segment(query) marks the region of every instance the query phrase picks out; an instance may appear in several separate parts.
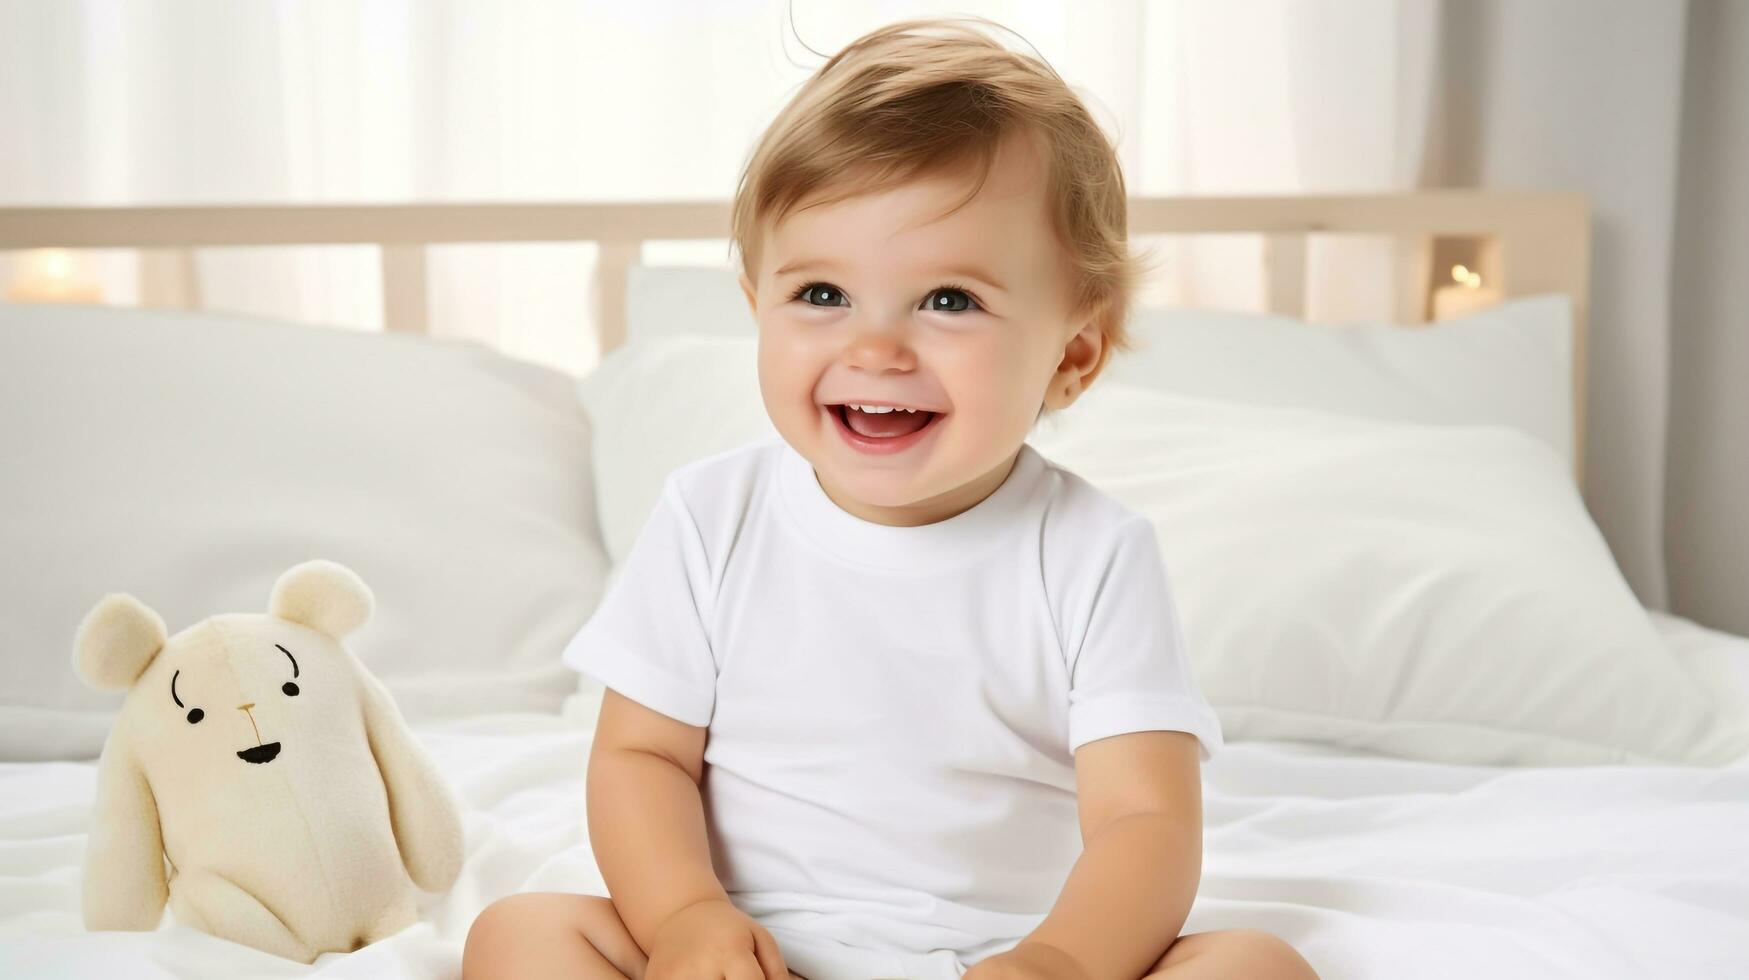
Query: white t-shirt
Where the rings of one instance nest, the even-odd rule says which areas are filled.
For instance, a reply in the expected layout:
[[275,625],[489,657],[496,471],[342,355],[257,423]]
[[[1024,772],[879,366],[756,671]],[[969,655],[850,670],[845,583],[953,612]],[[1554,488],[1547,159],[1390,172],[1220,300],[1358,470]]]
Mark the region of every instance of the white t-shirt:
[[568,664],[631,699],[692,726],[708,726],[701,788],[714,867],[732,902],[759,922],[861,946],[911,951],[962,950],[1026,936],[1052,908],[1081,849],[1073,750],[1092,740],[1141,730],[1182,730],[1196,735],[1205,761],[1222,744],[1218,721],[1196,685],[1151,523],[1025,446],[1004,484],[975,507],[934,525],[896,527],[863,521],[827,498],[806,459],[775,438],[675,470],[603,603],[564,652]]

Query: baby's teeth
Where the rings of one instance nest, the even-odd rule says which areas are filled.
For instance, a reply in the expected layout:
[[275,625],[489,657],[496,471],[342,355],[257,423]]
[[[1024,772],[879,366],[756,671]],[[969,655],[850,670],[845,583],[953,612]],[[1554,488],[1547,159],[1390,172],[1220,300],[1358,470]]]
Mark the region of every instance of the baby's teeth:
[[872,414],[882,414],[889,413],[895,410],[892,406],[875,406],[853,405],[851,407],[861,412]]

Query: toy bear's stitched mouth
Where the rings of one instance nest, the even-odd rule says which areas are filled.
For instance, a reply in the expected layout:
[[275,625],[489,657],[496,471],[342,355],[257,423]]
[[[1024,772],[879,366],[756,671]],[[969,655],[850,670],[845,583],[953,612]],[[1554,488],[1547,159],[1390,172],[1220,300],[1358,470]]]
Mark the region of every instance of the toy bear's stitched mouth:
[[279,753],[281,746],[279,742],[275,742],[262,744],[248,749],[238,751],[237,755],[245,761],[254,764],[260,764],[269,762],[276,758]]

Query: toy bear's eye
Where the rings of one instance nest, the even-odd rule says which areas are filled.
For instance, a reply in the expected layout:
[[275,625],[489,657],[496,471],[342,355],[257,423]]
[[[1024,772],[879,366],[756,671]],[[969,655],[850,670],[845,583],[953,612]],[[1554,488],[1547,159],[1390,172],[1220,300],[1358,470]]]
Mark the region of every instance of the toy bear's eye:
[[191,724],[197,724],[204,718],[204,711],[197,707],[190,710],[187,715],[187,721]]
[[288,696],[297,696],[300,691],[299,686],[294,682],[287,681],[282,687],[282,691]]

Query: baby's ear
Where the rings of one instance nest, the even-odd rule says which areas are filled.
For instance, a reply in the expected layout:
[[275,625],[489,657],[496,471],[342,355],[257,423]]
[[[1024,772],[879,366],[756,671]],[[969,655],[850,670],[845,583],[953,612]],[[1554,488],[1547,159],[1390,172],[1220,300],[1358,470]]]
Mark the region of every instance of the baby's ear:
[[133,596],[118,593],[104,596],[84,618],[78,628],[74,645],[74,668],[87,685],[100,690],[125,690],[132,686],[167,641],[167,630],[161,617]]
[[310,627],[337,639],[353,631],[369,620],[374,608],[373,595],[360,577],[344,566],[328,560],[313,560],[293,567],[281,575],[273,589],[269,606],[270,615]]

